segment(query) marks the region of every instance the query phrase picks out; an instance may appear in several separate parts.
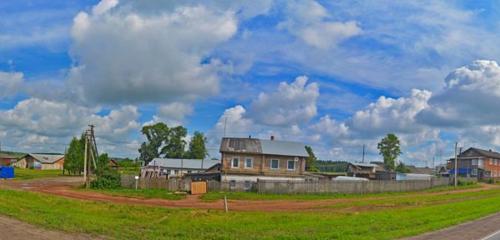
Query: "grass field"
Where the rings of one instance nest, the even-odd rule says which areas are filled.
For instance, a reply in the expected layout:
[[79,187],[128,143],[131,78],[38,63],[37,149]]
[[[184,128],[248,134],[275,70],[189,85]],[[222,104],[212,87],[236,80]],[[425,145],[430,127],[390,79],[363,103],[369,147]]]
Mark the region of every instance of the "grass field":
[[81,189],[82,191],[86,191],[97,192],[113,196],[119,196],[130,197],[150,199],[153,198],[172,200],[177,200],[184,199],[185,195],[180,194],[176,194],[167,191],[163,189],[140,189],[136,190],[134,189],[121,188],[117,189],[104,189],[100,190],[96,189]]
[[34,179],[39,178],[47,178],[52,177],[63,176],[62,174],[62,170],[40,170],[32,169],[16,168],[14,169],[15,173],[15,179],[22,180]]
[[[261,194],[253,192],[210,192],[203,195],[201,199],[205,201],[215,201],[221,199],[225,196],[229,199],[234,200],[319,200],[339,198],[364,198],[372,196],[378,196],[376,197],[387,196],[402,196],[415,193],[416,192],[406,192],[402,193],[392,192],[385,193],[365,194],[340,194],[336,193],[314,194]],[[437,187],[423,191],[419,191],[420,193],[431,192],[439,192],[452,190],[455,188],[451,186],[445,186],[441,187]],[[477,188],[480,186],[476,184],[474,185],[470,185],[458,186],[457,189],[466,189]]]
[[0,190],[0,214],[5,215],[48,228],[72,232],[107,236],[117,239],[167,239],[171,238],[182,239],[391,239],[413,235],[445,227],[500,211],[500,190],[494,189],[474,192],[466,192],[451,194],[402,194],[384,195],[383,198],[361,197],[317,211],[291,212],[226,212],[214,210],[178,209],[125,205],[86,201],[72,200],[59,197],[27,192],[7,190]]

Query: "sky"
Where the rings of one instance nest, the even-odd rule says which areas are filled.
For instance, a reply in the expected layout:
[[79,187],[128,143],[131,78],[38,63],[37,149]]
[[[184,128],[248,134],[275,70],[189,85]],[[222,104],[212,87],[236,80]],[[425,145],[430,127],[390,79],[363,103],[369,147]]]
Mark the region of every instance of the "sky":
[[387,133],[395,133],[401,140],[402,162],[419,166],[430,166],[443,162],[453,154],[455,141],[463,148],[473,147],[500,150],[500,51],[500,3],[496,1],[287,1],[260,0],[252,1],[207,1],[55,0],[24,0],[0,2],[0,141],[3,150],[34,152],[63,152],[71,138],[80,135],[90,123],[95,125],[99,151],[122,157],[138,157],[137,149],[144,140],[140,133],[142,126],[162,121],[170,126],[183,125],[189,130],[188,139],[194,131],[203,131],[207,137],[210,157],[217,157],[221,136],[268,138],[272,135],[278,140],[298,141],[313,147],[318,157],[323,160],[360,161],[365,144],[367,161],[381,161],[376,145]]

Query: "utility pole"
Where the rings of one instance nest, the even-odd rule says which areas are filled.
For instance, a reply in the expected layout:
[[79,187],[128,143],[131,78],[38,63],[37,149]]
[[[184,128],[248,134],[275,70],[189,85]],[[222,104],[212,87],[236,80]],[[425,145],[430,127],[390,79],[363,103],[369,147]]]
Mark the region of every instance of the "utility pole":
[[226,129],[227,121],[227,117],[225,117],[224,120],[224,128],[223,137],[226,137]]
[[[86,188],[90,188],[91,163],[94,165],[94,170],[97,169],[97,165],[96,160],[97,162],[98,154],[97,147],[94,134],[94,125],[89,125],[89,129],[85,131],[85,142],[84,163],[84,180]],[[92,161],[90,162],[89,160],[92,159]]]
[[365,161],[365,144],[363,144],[362,153],[362,163],[366,162]]
[[458,166],[458,157],[457,152],[458,142],[456,142],[455,145],[455,151],[454,168],[454,186],[457,187],[457,182],[458,168],[457,170]]
[[86,131],[85,134],[85,139],[84,156],[84,171],[83,178],[86,189],[87,188],[89,187],[87,183],[87,167],[88,149],[88,131]]

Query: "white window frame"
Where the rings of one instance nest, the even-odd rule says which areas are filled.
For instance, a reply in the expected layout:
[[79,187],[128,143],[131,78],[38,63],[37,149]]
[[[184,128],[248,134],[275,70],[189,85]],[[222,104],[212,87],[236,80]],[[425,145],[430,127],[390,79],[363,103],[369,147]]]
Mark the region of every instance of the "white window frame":
[[[296,161],[294,160],[287,160],[287,170],[290,171],[295,171],[296,169]],[[293,162],[293,169],[290,169],[289,167],[289,163],[292,162]]]
[[[271,159],[270,162],[270,169],[274,170],[278,170],[279,168],[279,159]],[[277,167],[278,168],[273,168],[273,161],[277,161],[278,162]]]
[[[249,157],[247,157],[246,159],[245,157],[244,168],[248,169],[252,169],[253,167],[253,158]],[[247,166],[247,160],[250,160],[250,166]]]
[[[233,157],[231,160],[231,168],[240,168],[240,158],[238,157]],[[236,167],[234,164],[234,160],[239,160],[237,161],[238,163]]]

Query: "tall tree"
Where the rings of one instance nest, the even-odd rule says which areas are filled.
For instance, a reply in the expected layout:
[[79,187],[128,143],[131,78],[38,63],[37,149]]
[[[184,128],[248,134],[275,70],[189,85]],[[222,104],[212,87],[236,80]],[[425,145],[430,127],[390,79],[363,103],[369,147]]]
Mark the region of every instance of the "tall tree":
[[145,162],[145,164],[149,163],[151,160],[160,156],[159,148],[168,140],[169,136],[169,127],[165,124],[160,122],[153,125],[147,125],[142,128],[141,133],[146,137],[147,141],[142,143],[139,151],[140,155],[139,159]]
[[191,139],[189,146],[189,150],[188,155],[189,158],[198,159],[204,159],[208,154],[205,144],[207,140],[203,133],[196,131]]
[[181,126],[176,126],[178,127],[171,128],[169,131],[168,137],[164,147],[162,148],[161,153],[165,155],[165,157],[170,158],[183,158],[185,155],[185,151],[186,143],[185,139],[187,134],[187,129]]
[[317,160],[317,159],[311,147],[309,146],[305,146],[306,152],[307,152],[309,156],[306,159],[306,170],[309,171],[318,171],[315,165]]
[[75,137],[72,139],[67,150],[65,154],[64,169],[64,171],[66,171],[70,174],[79,174],[83,171],[84,163],[84,137],[82,136],[80,140]]
[[379,150],[379,154],[383,156],[385,166],[390,170],[394,170],[395,168],[395,164],[396,160],[401,153],[400,146],[400,142],[398,138],[395,134],[390,133],[385,137],[378,143],[377,147]]

